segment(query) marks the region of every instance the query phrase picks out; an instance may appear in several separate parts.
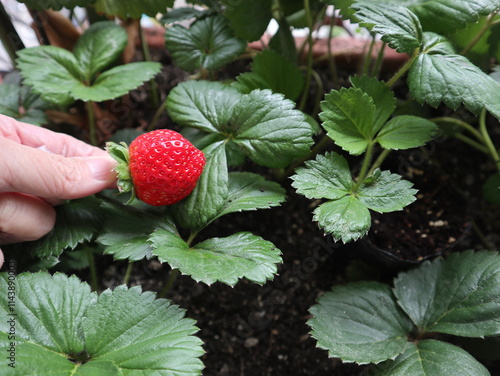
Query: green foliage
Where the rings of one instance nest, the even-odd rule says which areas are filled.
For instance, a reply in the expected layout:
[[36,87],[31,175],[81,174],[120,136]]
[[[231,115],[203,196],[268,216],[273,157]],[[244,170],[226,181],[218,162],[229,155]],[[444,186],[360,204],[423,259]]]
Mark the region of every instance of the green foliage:
[[427,261],[417,268],[406,272],[400,272],[394,283],[394,289],[379,282],[368,281],[351,283],[344,286],[336,286],[318,300],[318,304],[312,307],[310,311],[313,316],[308,322],[312,329],[312,335],[318,342],[318,346],[329,351],[329,355],[360,364],[376,363],[375,374],[387,376],[403,375],[412,376],[451,374],[476,375],[489,375],[486,369],[465,351],[453,345],[433,339],[424,339],[434,332],[481,338],[490,335],[498,335],[500,331],[500,309],[497,302],[500,291],[500,256],[495,252],[479,252],[468,251],[450,255],[447,260],[439,259],[432,262]]
[[256,89],[269,89],[274,93],[281,93],[288,99],[295,101],[302,92],[304,85],[304,77],[300,69],[282,56],[272,50],[266,50],[256,55],[253,60],[251,72],[245,72],[236,77],[236,81],[232,86],[237,88],[241,92],[247,94]]
[[47,122],[47,118],[45,112],[50,106],[48,103],[41,99],[39,95],[33,93],[31,87],[22,85],[20,75],[15,71],[8,74],[3,78],[3,82],[0,86],[0,114],[12,117],[21,121],[35,125],[41,125]]
[[63,8],[72,9],[76,7],[84,7],[93,4],[96,0],[47,0],[42,2],[38,0],[19,0],[19,2],[24,3],[29,8],[37,10],[47,10],[45,9],[59,10]]
[[256,0],[251,2],[245,1],[240,1],[236,2],[229,0],[222,0],[222,2],[226,7],[223,15],[230,20],[230,26],[235,32],[237,36],[250,41],[259,40],[266,30],[268,25],[272,18],[272,0]]
[[92,25],[79,39],[73,53],[58,47],[50,46],[41,46],[20,50],[17,63],[25,83],[33,87],[33,91],[39,94],[45,100],[59,104],[68,105],[78,99],[86,101],[103,101],[122,96],[151,78],[160,71],[160,64],[151,62],[140,62],[132,63],[107,69],[119,57],[127,42],[127,35],[125,31],[111,22],[101,22]]
[[165,43],[175,62],[178,66],[187,71],[192,71],[199,69],[217,70],[237,57],[244,52],[246,45],[245,41],[239,38],[235,37],[225,18],[220,15],[214,15],[196,21],[187,28],[180,25],[174,25],[168,28],[165,35]]
[[[142,292],[139,286],[129,288],[120,285],[114,291],[106,290],[99,295],[90,291],[90,287],[74,276],[68,277],[63,274],[19,274],[16,279],[16,305],[9,305],[6,293],[0,296],[0,310],[6,318],[14,309],[16,325],[16,363],[14,369],[3,364],[3,375],[19,375],[56,373],[60,375],[110,376],[119,374],[146,373],[153,369],[157,375],[170,375],[174,372],[186,375],[200,375],[203,366],[199,358],[204,352],[201,346],[201,340],[193,335],[198,331],[193,320],[185,318],[183,310],[164,299],[155,300],[155,294],[148,292]],[[0,326],[0,344],[6,349],[9,345],[9,323],[4,319]],[[9,279],[6,273],[1,273],[0,284],[3,291],[7,291]]]
[[375,170],[372,176],[367,177],[358,188],[351,175],[347,161],[341,156],[335,153],[327,153],[323,155],[318,155],[315,160],[307,161],[304,167],[298,168],[295,175],[291,177],[293,181],[292,185],[298,192],[309,198],[324,199],[330,200],[317,207],[314,211],[314,219],[327,233],[331,233],[336,241],[341,239],[344,243],[359,239],[367,233],[371,225],[369,209],[379,212],[388,212],[400,210],[415,200],[416,190],[411,188],[412,184],[408,181],[402,180],[400,176],[386,171]]
[[251,281],[262,284],[273,277],[277,270],[276,264],[281,262],[280,251],[270,242],[247,232],[241,232],[225,238],[212,238],[199,243],[191,247],[176,235],[166,230],[156,230],[149,239],[154,249],[153,254],[157,256],[161,262],[168,262],[171,267],[179,269],[182,273],[187,274],[197,281],[201,281],[209,285],[217,281],[225,283],[231,286],[235,285],[239,279],[244,277]]
[[279,94],[274,94],[269,90],[254,90],[248,94],[242,94],[235,89],[216,82],[192,81],[180,84],[171,91],[167,99],[167,110],[174,121],[181,125],[196,128],[215,135],[218,140],[225,140],[236,145],[238,149],[255,162],[264,166],[281,168],[287,166],[296,158],[306,155],[313,141],[311,126],[306,122],[303,114],[294,108],[294,103],[285,99]]

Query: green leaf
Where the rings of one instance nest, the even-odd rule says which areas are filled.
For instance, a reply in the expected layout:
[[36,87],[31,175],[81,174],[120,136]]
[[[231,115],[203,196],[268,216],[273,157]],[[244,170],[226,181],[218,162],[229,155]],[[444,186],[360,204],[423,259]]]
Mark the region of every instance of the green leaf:
[[93,80],[97,73],[102,71],[117,59],[126,46],[128,39],[126,30],[110,21],[103,21],[91,25],[79,38],[74,48],[73,52],[80,65],[81,70],[87,82],[90,84]]
[[255,162],[268,167],[284,168],[293,160],[307,154],[313,142],[311,126],[307,123],[302,112],[296,109],[292,101],[284,99],[282,95],[273,93],[268,90],[255,90],[248,94],[241,94],[235,89],[216,82],[193,81],[180,84],[172,90],[167,100],[167,109],[172,119],[180,125],[198,128],[206,132],[219,134],[220,138],[230,140],[243,152]]
[[292,33],[292,30],[285,17],[278,20],[278,24],[279,28],[269,42],[268,46],[274,51],[283,56],[291,62],[297,65],[298,61],[298,55],[296,46],[295,39]]
[[425,340],[415,343],[409,343],[404,353],[399,356],[393,361],[389,361],[379,364],[374,370],[373,376],[425,376],[448,375],[473,376],[490,376],[490,374],[484,366],[473,358],[470,354],[458,347],[447,343],[435,340]]
[[493,175],[489,176],[485,183],[483,184],[482,191],[484,198],[491,203],[500,204],[500,173],[496,173]]
[[19,0],[19,2],[26,4],[27,8],[38,10],[45,10],[50,9],[55,10],[59,10],[63,8],[72,9],[76,7],[84,7],[93,4],[96,0],[48,0],[44,1],[34,0]]
[[[8,314],[15,314],[15,332],[17,343],[17,366],[29,369],[30,364],[36,366],[35,359],[31,359],[28,351],[31,343],[43,347],[45,353],[52,352],[70,354],[78,354],[85,350],[80,331],[81,322],[85,316],[86,308],[97,301],[97,294],[90,292],[90,287],[74,276],[68,277],[63,274],[56,274],[52,276],[47,273],[23,273],[16,276],[15,280],[15,298],[10,305],[6,294],[0,294],[0,309],[4,318]],[[0,278],[0,284],[2,291],[8,291],[9,281],[7,273],[1,273]],[[0,333],[8,333],[8,324],[6,319],[0,323]],[[34,369],[29,373],[23,373],[18,370],[20,374],[33,374]]]
[[416,189],[412,189],[413,184],[407,180],[402,180],[400,175],[377,169],[372,176],[368,177],[361,185],[357,193],[357,196],[360,202],[370,209],[381,213],[401,210],[406,206],[415,201]]
[[[448,34],[465,27],[467,23],[473,23],[478,21],[479,16],[489,14],[499,7],[498,0],[406,0],[405,5],[409,7],[419,18],[424,30],[431,31],[441,34]],[[396,0],[391,0],[394,2],[399,2]]]
[[365,76],[352,76],[349,78],[353,86],[360,89],[371,97],[375,106],[374,124],[373,127],[374,131],[378,131],[384,125],[396,108],[396,99],[391,89],[382,81],[380,81],[374,77]]
[[[377,130],[375,127],[375,117],[376,109],[372,99],[364,92],[360,89],[354,88],[347,89],[343,88],[339,91],[332,90],[332,93],[326,95],[324,100],[321,104],[322,111],[319,116],[329,137],[333,139],[335,143],[350,153],[356,155],[362,154],[366,149],[369,143],[375,135]],[[364,111],[359,111],[361,107]]]
[[422,146],[426,143],[431,140],[438,128],[436,124],[426,119],[409,115],[401,115],[393,118],[384,125],[377,136],[376,140],[383,148],[396,150],[407,149]]
[[433,107],[437,107],[442,102],[455,111],[462,103],[472,112],[477,115],[484,107],[500,120],[500,84],[474,65],[465,57],[451,53],[452,48],[446,39],[431,33],[425,33],[425,48],[415,61],[409,71],[408,82],[412,96],[421,104],[426,102]]
[[368,209],[358,199],[351,195],[333,201],[329,201],[321,205],[314,210],[314,215],[313,219],[318,222],[319,226],[324,229],[326,233],[331,233],[335,241],[341,240],[345,243],[359,239],[367,233],[371,225],[371,217]]
[[255,89],[269,89],[276,93],[282,93],[287,99],[296,100],[301,93],[304,85],[304,76],[298,67],[279,54],[271,50],[266,50],[256,55],[253,60],[251,72],[243,73],[236,77],[236,81],[232,86],[237,88],[241,92],[247,94]]
[[130,91],[136,88],[152,78],[161,71],[161,64],[156,62],[134,62],[112,68],[100,74],[92,86],[81,85],[75,88],[72,92],[73,97],[85,101],[91,100],[98,102],[113,99],[126,94]]
[[73,249],[79,244],[92,239],[96,232],[101,220],[98,200],[92,197],[87,197],[82,199],[72,200],[65,204],[56,207],[56,222],[53,230],[39,240],[27,243],[32,251],[39,257],[43,258],[51,256],[58,256],[66,249]]
[[349,168],[348,163],[345,158],[338,154],[333,152],[328,152],[324,155],[318,155],[315,160],[310,160],[305,162],[305,167],[301,167],[296,170],[296,174],[291,177],[293,181],[292,186],[296,189],[298,193],[303,195],[310,199],[317,198],[325,198],[333,200],[338,199],[350,194],[353,182]]
[[250,2],[246,1],[240,1],[222,0],[222,2],[226,7],[223,15],[230,20],[230,26],[235,32],[237,36],[245,39],[248,41],[254,41],[260,39],[266,30],[272,18],[272,0],[255,0]]
[[389,5],[381,3],[366,2],[364,1],[353,5],[352,8],[357,10],[355,16],[361,21],[360,24],[367,27],[374,33],[378,33],[382,35],[381,39],[398,52],[402,53],[409,52],[419,47],[422,41],[422,32],[419,20],[415,14],[408,9],[398,4],[393,4]]
[[282,95],[273,93],[269,90],[255,90],[247,95],[243,95],[233,108],[232,129],[226,130],[233,133],[233,142],[241,148],[250,159],[259,164],[274,168],[283,168],[287,166],[295,159],[306,155],[313,143],[312,130],[301,111],[295,109],[295,105],[292,101],[284,99]]
[[398,306],[389,286],[378,282],[364,281],[341,286],[334,286],[331,291],[324,294],[315,306],[311,307],[310,312],[314,317],[307,322],[312,329],[311,335],[318,341],[318,347],[328,350],[330,357],[336,357],[345,362],[355,362],[359,364],[376,363],[389,359],[393,359],[403,352],[408,345],[407,335],[412,329],[411,323]]
[[225,238],[214,238],[203,241],[190,248],[183,240],[168,231],[160,229],[154,232],[150,238],[151,243],[155,249],[153,253],[163,262],[167,262],[172,268],[179,269],[182,273],[187,274],[197,281],[201,281],[209,285],[217,281],[222,282],[231,286],[235,285],[240,278],[246,278],[251,281],[261,284],[272,278],[277,271],[276,264],[281,262],[280,251],[272,243],[250,233],[246,232],[241,232]]
[[228,193],[226,201],[217,215],[217,218],[230,213],[252,210],[265,209],[280,205],[285,199],[286,192],[278,183],[266,180],[260,175],[248,172],[230,172],[228,176]]
[[401,306],[421,331],[438,332],[468,337],[480,337],[500,334],[500,309],[498,303],[498,299],[500,295],[500,257],[497,252],[479,252],[468,251],[460,253],[453,253],[446,260],[438,259],[431,263],[426,261],[421,267],[407,272],[401,273],[395,281],[394,292]]
[[218,214],[222,209],[228,197],[228,176],[225,146],[223,142],[219,142],[211,145],[207,148],[203,150],[206,157],[206,163],[202,173],[194,189],[189,196],[174,207],[173,215],[176,220],[182,227],[194,230],[200,230],[205,227],[216,218]]
[[202,68],[210,70],[215,70],[220,68],[230,62],[243,53],[246,47],[246,41],[235,37],[226,20],[222,15],[208,17],[194,22],[188,29],[180,25],[174,25],[167,29],[165,36],[165,43],[175,62],[178,66],[187,71],[192,71]]
[[19,57],[16,62],[21,74],[24,79],[24,83],[33,87],[33,91],[40,95],[45,100],[62,105],[68,105],[74,101],[71,91],[76,87],[81,86],[82,74],[79,67],[79,63],[72,53],[61,48],[50,46],[38,46],[36,47],[26,48],[17,52]]
[[16,85],[4,83],[0,85],[0,113],[7,116],[14,117],[19,114],[19,110],[20,102],[19,104],[20,91],[20,87]]
[[[164,216],[161,218],[156,218],[152,215],[138,210],[126,209],[119,210],[115,206],[108,205],[106,209],[107,217],[102,227],[101,232],[96,241],[105,246],[104,254],[110,254],[117,260],[127,259],[131,261],[140,260],[144,258],[151,258],[152,250],[147,240],[150,234],[157,228],[163,228],[172,232],[176,231],[175,225],[170,217]],[[133,208],[131,205],[125,208]]]
[[153,17],[160,13],[165,13],[166,9],[173,7],[174,0],[129,0],[125,1],[119,0],[96,0],[95,7],[96,11],[111,16],[116,16],[122,19],[132,18],[139,19],[144,14]]
[[[203,353],[200,340],[192,335],[197,332],[193,320],[184,318],[184,311],[164,299],[155,300],[155,294],[148,292],[142,293],[138,286],[129,289],[125,286],[119,286],[114,291],[106,290],[100,296],[90,291],[90,287],[76,278],[60,274],[37,273],[18,275],[16,279],[16,296],[15,305],[9,305],[6,294],[0,295],[0,311],[6,314],[15,311],[16,345],[16,368],[5,367],[2,372],[6,375],[44,375],[48,374],[65,376],[78,375],[105,376],[109,375],[146,374],[154,370],[155,375],[164,376],[179,374],[194,376],[200,375],[203,367],[199,358]],[[9,323],[5,319],[0,324],[0,344],[4,349],[8,344]],[[2,272],[0,283],[2,290],[7,292],[8,276]]]
[[179,84],[170,91],[166,102],[166,106],[169,116],[177,123],[186,127],[193,127],[209,133],[217,133],[229,124],[233,115],[233,109],[237,102],[241,99],[241,95],[236,89],[218,82],[200,81],[188,81]]

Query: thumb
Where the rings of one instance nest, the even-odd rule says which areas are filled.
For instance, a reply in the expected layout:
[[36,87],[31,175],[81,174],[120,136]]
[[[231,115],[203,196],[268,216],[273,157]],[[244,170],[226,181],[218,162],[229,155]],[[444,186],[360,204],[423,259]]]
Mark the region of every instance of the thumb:
[[112,171],[117,163],[110,157],[105,155],[101,157],[67,157],[51,154],[44,151],[15,143],[4,139],[0,144],[0,192],[20,192],[47,199],[71,199],[84,197],[98,192],[110,186],[115,179],[116,174]]

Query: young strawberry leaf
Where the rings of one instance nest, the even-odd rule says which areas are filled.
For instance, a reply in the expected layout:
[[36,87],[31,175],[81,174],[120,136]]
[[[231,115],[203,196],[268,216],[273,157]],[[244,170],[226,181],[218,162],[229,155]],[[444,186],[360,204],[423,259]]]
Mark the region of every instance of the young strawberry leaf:
[[379,364],[373,369],[373,376],[424,376],[447,375],[474,376],[491,376],[485,367],[464,350],[456,346],[440,341],[428,339],[413,343],[409,342],[404,352],[394,360],[390,360]]
[[490,202],[496,204],[500,204],[500,173],[496,173],[490,176],[489,176],[483,185],[482,189],[482,193],[485,199]]
[[296,110],[293,102],[285,99],[279,94],[274,94],[269,90],[255,90],[248,94],[239,93],[235,88],[225,87],[220,83],[201,81],[191,81],[180,84],[171,91],[167,100],[167,110],[174,121],[181,125],[197,128],[206,132],[219,134],[220,138],[229,140],[251,159],[255,162],[268,167],[280,168],[285,167],[293,160],[308,153],[309,149],[313,142],[311,126],[307,123],[302,112]]
[[[144,373],[154,369],[156,375],[165,376],[180,373],[191,376],[200,375],[203,367],[199,358],[203,353],[200,340],[193,335],[197,330],[193,320],[184,318],[184,312],[164,299],[155,300],[154,293],[144,292],[137,286],[129,289],[125,286],[119,286],[114,291],[106,290],[100,296],[90,291],[90,287],[73,276],[69,277],[62,274],[51,275],[47,273],[23,274],[16,277],[16,305],[9,304],[6,293],[0,296],[0,311],[6,315],[15,313],[16,331],[16,368],[5,367],[3,372],[6,376],[56,373],[62,376],[118,375],[127,372]],[[0,342],[3,347],[8,346],[9,323],[4,319],[0,326]],[[0,283],[2,290],[7,291],[8,279],[6,272],[1,274]]]
[[[418,17],[425,31],[430,31],[442,34],[448,34],[453,33],[456,29],[460,29],[465,27],[467,23],[476,23],[480,15],[487,15],[497,9],[499,5],[497,0],[434,0],[430,1],[426,0],[410,0],[405,2],[405,5],[411,9]],[[399,0],[390,0],[394,3],[399,3]]]
[[[375,106],[371,97],[360,89],[354,88],[347,89],[343,88],[339,91],[332,90],[331,93],[326,95],[324,100],[321,104],[322,111],[319,116],[328,135],[338,145],[351,154],[358,155],[363,153],[375,135],[377,130],[374,123],[376,110]],[[363,111],[358,110],[362,107]]]
[[177,204],[173,206],[173,215],[177,223],[183,227],[195,230],[200,230],[208,225],[217,215],[223,207],[228,196],[228,173],[225,146],[223,142],[219,142],[211,145],[204,150],[206,158],[206,164],[196,186],[189,196]]
[[180,25],[174,25],[167,29],[165,36],[165,41],[167,48],[170,52],[176,64],[185,71],[192,71],[202,68],[210,70],[215,70],[220,68],[234,59],[244,52],[246,45],[245,41],[235,37],[225,18],[219,14],[195,21],[188,29]]
[[378,33],[382,35],[381,39],[398,52],[402,53],[409,52],[419,47],[422,41],[422,31],[420,22],[416,15],[407,8],[396,4],[389,5],[382,2],[373,3],[373,1],[363,1],[353,4],[352,8],[356,10],[355,16],[360,20],[360,25],[367,27],[374,33]]
[[498,298],[500,294],[500,257],[497,252],[482,251],[478,252],[469,251],[451,254],[445,261],[439,259],[431,263],[427,262],[417,269],[401,273],[395,281],[394,292],[401,306],[421,331],[437,332],[469,337],[480,337],[500,334],[500,309],[498,305]]
[[408,149],[425,145],[429,141],[430,141],[438,128],[436,124],[423,118],[409,115],[402,115],[393,118],[383,126],[377,136],[376,140],[383,148],[397,150]]
[[112,16],[116,16],[122,19],[132,18],[139,19],[144,14],[154,17],[159,13],[164,13],[167,8],[172,8],[175,0],[129,0],[125,1],[117,0],[96,0],[94,6],[97,12]]
[[359,364],[376,363],[389,359],[393,359],[403,352],[408,345],[407,334],[413,330],[411,322],[397,304],[396,300],[389,286],[378,282],[365,281],[336,286],[319,298],[318,303],[309,310],[313,317],[307,323],[312,329],[311,335],[318,341],[318,347],[328,350],[330,357],[340,358],[345,362],[355,362]]
[[417,190],[411,188],[413,184],[407,180],[402,180],[400,175],[395,174],[377,169],[372,175],[363,181],[357,193],[357,197],[367,208],[381,213],[401,210],[406,206],[415,201],[415,196]]
[[350,80],[353,86],[360,89],[371,97],[375,106],[375,112],[373,130],[377,131],[384,125],[396,108],[396,99],[391,89],[382,81],[380,81],[374,77],[365,76],[351,76]]
[[303,195],[310,199],[317,198],[315,199],[324,198],[334,200],[341,198],[351,193],[351,189],[354,183],[352,179],[348,164],[345,158],[338,154],[333,152],[328,152],[324,155],[318,155],[315,160],[310,160],[305,162],[305,167],[301,167],[296,170],[296,174],[291,177],[293,181],[292,186],[296,189],[298,193]]
[[118,58],[128,42],[128,37],[125,29],[117,25],[111,21],[104,21],[92,24],[78,39],[74,47],[73,52],[80,65],[80,68],[87,82],[91,83],[98,72],[100,72],[106,68]]
[[272,50],[265,50],[255,56],[252,63],[252,71],[243,73],[236,77],[237,82],[233,83],[232,86],[237,88],[241,92],[247,94],[256,89],[269,89],[276,93],[282,93],[288,99],[295,101],[301,93],[304,85],[304,78],[303,74],[297,66],[286,59],[281,55]]
[[340,240],[345,243],[357,240],[365,235],[368,231],[371,225],[371,217],[368,209],[356,197],[349,195],[334,201],[329,201],[321,205],[314,210],[314,215],[313,220],[318,222],[319,226],[324,229],[326,233],[332,234],[335,241]]
[[82,85],[83,76],[80,70],[78,61],[72,53],[64,49],[52,46],[38,46],[36,47],[26,48],[17,52],[18,58],[16,61],[18,67],[24,80],[24,83],[33,87],[33,91],[40,95],[44,100],[62,105],[67,105],[73,102],[74,99],[71,93],[74,88]]
[[235,32],[237,36],[247,40],[248,41],[254,41],[260,39],[266,30],[272,18],[272,0],[255,0],[251,2],[241,1],[222,0],[222,2],[226,7],[224,14],[225,17],[230,20],[230,26]]
[[228,176],[228,195],[226,201],[217,215],[217,218],[230,213],[252,210],[265,209],[280,205],[285,199],[286,191],[277,183],[265,180],[263,177],[257,174],[246,172],[230,172]]
[[251,281],[261,284],[272,278],[277,271],[276,265],[282,261],[280,256],[281,252],[272,243],[250,233],[246,232],[241,232],[225,238],[214,238],[206,240],[191,247],[175,234],[163,229],[159,229],[152,234],[149,240],[152,244],[154,249],[153,254],[158,256],[159,260],[167,263],[173,268],[179,269],[183,273],[189,275],[194,279],[205,283],[209,285],[217,281],[234,286],[240,278],[246,278]]
[[463,103],[472,112],[477,115],[484,107],[500,120],[500,84],[474,65],[467,58],[453,53],[453,48],[445,38],[432,33],[424,33],[424,50],[415,61],[409,71],[408,82],[412,96],[421,104],[426,102],[435,108],[442,102],[455,111]]
[[86,101],[90,100],[98,102],[113,99],[126,94],[139,86],[144,82],[153,78],[161,69],[161,64],[156,62],[135,62],[114,67],[100,74],[94,82],[92,86],[78,85],[72,90],[72,94],[75,99]]
[[77,245],[86,241],[90,241],[95,235],[102,219],[98,200],[92,197],[81,198],[83,199],[72,200],[65,204],[56,207],[56,222],[52,231],[40,239],[29,243],[32,251],[39,257],[43,258],[51,256],[58,256],[66,249],[74,249]]

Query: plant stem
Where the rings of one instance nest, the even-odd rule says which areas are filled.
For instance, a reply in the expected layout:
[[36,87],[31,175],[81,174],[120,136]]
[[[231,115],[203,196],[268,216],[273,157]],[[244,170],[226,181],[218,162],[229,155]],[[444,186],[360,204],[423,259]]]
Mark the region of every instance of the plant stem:
[[368,143],[368,144],[362,166],[357,180],[352,189],[352,193],[356,193],[359,188],[368,175],[369,168],[373,153],[374,142],[372,141]]
[[480,122],[479,120],[480,127],[480,131],[484,139],[485,146],[486,146],[489,151],[489,153],[493,159],[494,162],[498,171],[500,171],[500,157],[491,139],[486,127],[486,109],[483,109],[480,115]]
[[130,279],[131,273],[133,268],[134,262],[129,262],[126,269],[124,277],[122,283],[125,285],[127,285]]
[[460,54],[464,56],[468,54],[471,51],[481,38],[491,26],[494,19],[494,17],[496,13],[494,12],[488,16],[484,25],[483,26],[471,41],[460,53]]
[[178,269],[172,269],[169,274],[166,282],[165,285],[159,293],[158,292],[157,298],[164,298],[170,291],[180,273]]
[[490,153],[488,149],[483,145],[460,133],[454,135],[454,137],[467,144],[482,152],[483,152],[488,155],[490,155]]
[[304,7],[306,14],[306,19],[308,31],[307,41],[309,46],[307,56],[307,65],[306,80],[303,93],[299,107],[300,110],[303,111],[305,107],[309,91],[309,86],[310,86],[313,57],[313,48],[314,42],[312,36],[312,28],[313,30],[312,18],[309,0],[304,0]]
[[309,114],[313,117],[316,117],[319,112],[319,110],[321,99],[324,93],[323,83],[319,75],[315,70],[311,70],[311,74],[315,81],[317,86],[316,96],[313,111]]
[[372,175],[375,169],[380,167],[380,166],[390,153],[391,151],[391,149],[383,149],[383,150],[377,158],[367,173],[367,177],[368,176]]
[[328,38],[327,45],[328,63],[330,71],[331,79],[333,86],[334,89],[338,89],[341,87],[340,86],[338,78],[338,74],[335,61],[332,55],[331,44],[333,36],[334,24],[335,19],[333,15],[331,22]]
[[151,131],[155,129],[159,119],[161,115],[166,109],[166,104],[167,98],[165,98],[165,99],[157,109],[151,121],[146,130],[147,132]]
[[376,36],[372,35],[372,39],[370,44],[369,47],[368,51],[365,55],[365,59],[364,59],[362,71],[362,75],[367,75],[369,70],[370,65],[372,60],[372,54],[373,48],[375,44],[375,37]]
[[90,247],[89,246],[86,250],[88,260],[89,264],[90,278],[91,283],[90,283],[92,291],[97,291],[99,288],[99,284],[98,282],[96,268],[94,256]]
[[484,140],[483,136],[479,131],[469,124],[459,119],[454,118],[450,117],[439,117],[430,119],[428,120],[434,122],[434,123],[445,122],[454,124],[463,128],[469,132],[477,138],[480,142],[484,143],[485,140]]
[[92,100],[88,100],[86,104],[87,104],[87,109],[89,125],[89,138],[90,142],[93,146],[97,146],[96,131],[95,114],[94,107],[94,103]]
[[[143,28],[139,21],[139,30],[141,45],[145,61],[152,61],[150,52]],[[160,97],[158,89],[158,86],[154,78],[150,79],[150,83],[152,94],[152,103],[154,108],[159,107]]]
[[387,43],[382,43],[382,44],[378,52],[377,58],[374,66],[372,72],[371,76],[373,77],[377,77],[379,75],[381,68],[383,60],[386,44]]
[[401,67],[399,71],[395,73],[393,77],[388,81],[387,80],[386,84],[388,87],[392,87],[398,80],[400,78],[410,69],[414,61],[419,55],[417,52],[413,57],[412,57]]

